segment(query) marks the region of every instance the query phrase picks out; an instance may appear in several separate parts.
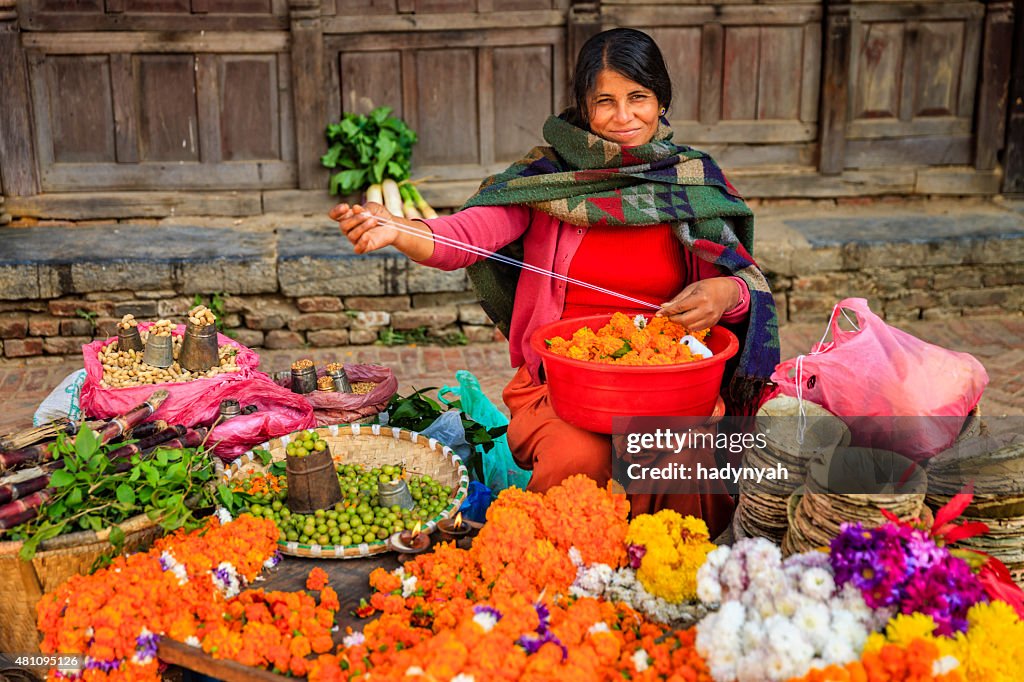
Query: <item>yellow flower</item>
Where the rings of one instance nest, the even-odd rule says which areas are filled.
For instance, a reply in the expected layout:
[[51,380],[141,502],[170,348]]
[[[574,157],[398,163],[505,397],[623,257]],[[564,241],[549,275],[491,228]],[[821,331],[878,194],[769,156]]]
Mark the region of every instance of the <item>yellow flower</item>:
[[969,682],[1012,682],[1019,679],[1021,671],[1024,667],[1024,623],[1019,619],[1011,606],[1001,601],[975,604],[968,613],[969,627],[967,633],[957,633],[956,638],[951,640],[952,652],[961,662],[961,670]]
[[626,539],[627,544],[643,546],[646,550],[637,573],[637,578],[648,592],[673,604],[692,599],[696,596],[696,574],[708,554],[715,546],[710,542],[706,523],[691,516],[683,517],[673,510],[666,509],[651,515],[641,515],[632,520]]
[[870,635],[865,650],[872,652],[878,652],[887,644],[893,644],[905,648],[909,646],[912,641],[922,639],[936,644],[939,648],[941,656],[949,655],[953,653],[952,641],[946,638],[933,636],[936,624],[932,617],[921,613],[912,614],[898,614],[890,620],[886,626],[885,633],[874,633]]

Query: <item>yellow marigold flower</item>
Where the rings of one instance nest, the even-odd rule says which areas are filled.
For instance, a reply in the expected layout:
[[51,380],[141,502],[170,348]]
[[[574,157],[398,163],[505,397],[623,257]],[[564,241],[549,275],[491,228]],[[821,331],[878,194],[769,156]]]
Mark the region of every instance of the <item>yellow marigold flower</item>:
[[626,540],[627,544],[642,545],[646,549],[637,573],[637,578],[647,591],[672,603],[679,603],[685,600],[692,600],[696,594],[696,573],[708,554],[715,546],[708,541],[707,525],[701,520],[690,516],[684,518],[675,511],[667,509],[652,515],[640,515],[631,522]]
[[961,669],[968,682],[1012,682],[1019,679],[1021,667],[1024,663],[1024,623],[1019,619],[1011,606],[1001,601],[975,604],[968,613],[969,626],[966,633],[957,633],[955,639],[944,640],[950,643],[951,653],[961,661]]

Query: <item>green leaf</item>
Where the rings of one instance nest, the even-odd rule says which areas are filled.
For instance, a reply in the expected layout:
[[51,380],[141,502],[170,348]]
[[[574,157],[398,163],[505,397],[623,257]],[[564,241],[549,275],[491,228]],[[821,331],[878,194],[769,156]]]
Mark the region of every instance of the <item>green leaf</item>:
[[168,450],[164,449],[159,449],[156,454],[156,460],[157,464],[161,467],[166,467],[169,461],[169,454]]
[[217,492],[220,499],[226,508],[232,509],[234,501],[234,496],[229,487],[223,484],[217,485]]
[[69,506],[76,507],[80,505],[83,499],[83,492],[81,488],[73,488],[67,498],[67,503]]
[[382,106],[375,109],[370,113],[370,117],[378,126],[384,123],[388,118],[393,109],[390,107]]
[[367,170],[344,170],[332,176],[330,180],[330,192],[333,194],[346,194],[354,192],[361,188],[363,182],[367,174]]
[[136,500],[135,491],[127,484],[122,482],[116,489],[116,498],[122,503],[128,505],[134,505]]
[[63,470],[57,470],[52,473],[50,480],[50,486],[57,488],[61,488],[72,484],[76,481],[74,475]]
[[82,428],[75,438],[75,453],[78,459],[84,461],[88,459],[95,454],[100,444],[97,436],[95,432],[88,428]]
[[339,161],[339,158],[342,152],[342,146],[339,144],[335,144],[329,149],[328,153],[321,157],[321,161],[322,165],[328,168],[333,168],[337,166]]
[[399,182],[408,179],[408,170],[403,168],[400,164],[390,160],[387,165],[387,175]]
[[57,536],[64,532],[66,522],[63,521],[53,524],[46,522],[34,533],[32,537],[25,541],[19,553],[19,557],[24,561],[30,561],[34,558],[39,544],[44,541]]
[[264,466],[268,466],[272,461],[272,455],[267,449],[257,448],[252,451],[259,458],[261,462]]
[[629,342],[624,340],[621,348],[610,355],[613,358],[620,358],[622,357],[632,350],[632,348]]
[[110,528],[110,532],[108,537],[109,541],[114,547],[119,549],[123,546],[125,539],[125,534],[120,526],[115,525]]
[[181,462],[176,462],[167,469],[165,476],[166,479],[175,483],[180,483],[184,481],[187,475],[187,471],[185,465]]

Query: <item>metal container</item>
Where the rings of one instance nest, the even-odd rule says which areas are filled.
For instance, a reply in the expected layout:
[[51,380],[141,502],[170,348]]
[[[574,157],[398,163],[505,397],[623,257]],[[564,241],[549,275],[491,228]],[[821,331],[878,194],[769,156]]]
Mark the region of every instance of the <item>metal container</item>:
[[334,380],[335,389],[337,392],[348,393],[352,393],[352,388],[347,374],[343,368],[327,374]]
[[221,401],[219,408],[219,413],[222,420],[226,420],[241,414],[241,407],[238,401],[234,399],[226,399]]
[[174,363],[173,350],[173,342],[171,336],[161,336],[150,334],[146,343],[143,359],[145,363],[155,367],[164,368],[170,367]]
[[131,350],[139,352],[143,351],[144,347],[138,327],[133,326],[126,329],[118,328],[117,334],[118,340],[118,350],[124,352]]
[[303,369],[291,369],[291,390],[296,393],[301,394],[306,394],[314,392],[317,388],[317,377],[315,365]]
[[215,325],[206,325],[196,328],[190,322],[186,327],[178,360],[182,368],[191,372],[204,372],[219,364],[217,332]]
[[286,457],[286,478],[288,486],[287,505],[291,512],[305,514],[332,507],[343,499],[335,465],[329,449],[315,451],[304,457]]
[[397,480],[384,483],[378,483],[378,494],[379,502],[381,507],[390,507],[396,505],[406,510],[412,509],[415,505],[404,477]]

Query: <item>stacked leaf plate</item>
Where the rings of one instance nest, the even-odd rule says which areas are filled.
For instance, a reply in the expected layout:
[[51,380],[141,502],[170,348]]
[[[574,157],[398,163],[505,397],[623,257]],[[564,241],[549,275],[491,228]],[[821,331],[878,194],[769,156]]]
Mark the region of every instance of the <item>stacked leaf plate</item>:
[[787,500],[794,491],[804,484],[808,464],[817,457],[830,456],[836,447],[848,445],[850,441],[850,431],[843,422],[826,409],[814,403],[803,400],[803,417],[800,400],[787,396],[780,396],[768,401],[760,408],[756,416],[756,432],[760,445],[756,444],[744,453],[743,466],[767,471],[779,467],[786,472],[787,477],[770,480],[766,477],[761,482],[746,480],[741,481],[739,501],[733,524],[733,532],[736,537],[764,537],[778,544],[783,540],[788,524]]

